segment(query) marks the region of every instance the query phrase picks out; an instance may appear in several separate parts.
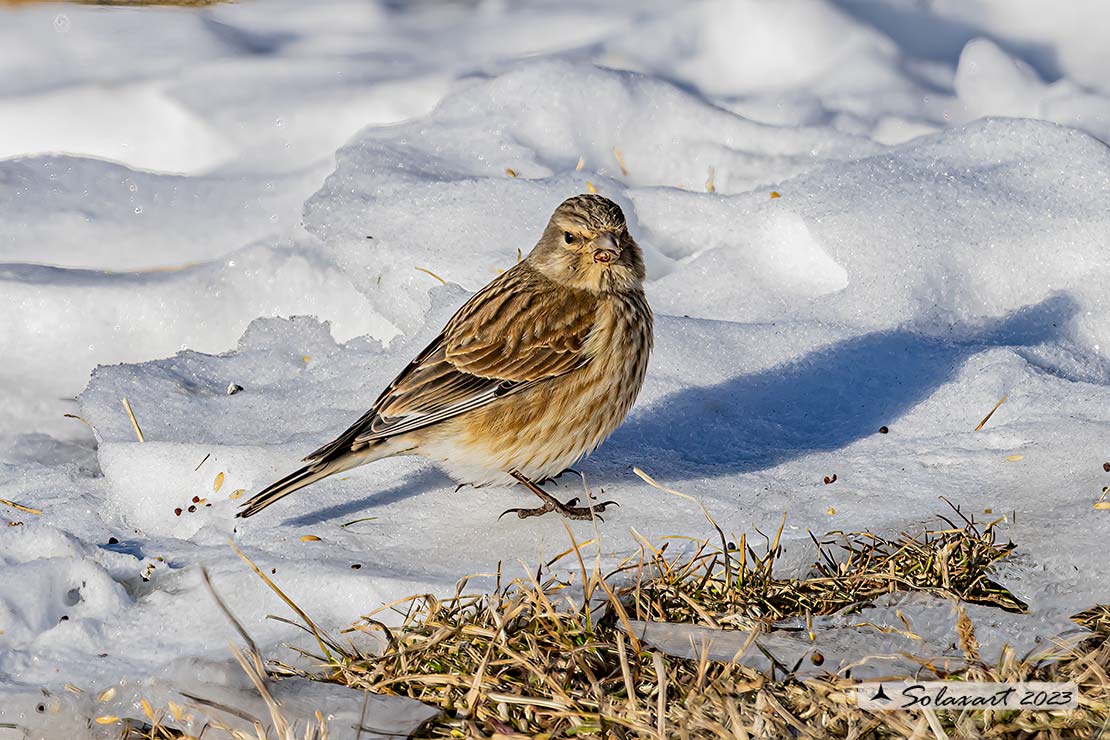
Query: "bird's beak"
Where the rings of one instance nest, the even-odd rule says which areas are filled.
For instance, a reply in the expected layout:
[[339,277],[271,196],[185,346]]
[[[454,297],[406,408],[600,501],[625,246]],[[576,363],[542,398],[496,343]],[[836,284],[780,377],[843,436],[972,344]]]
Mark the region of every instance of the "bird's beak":
[[595,263],[608,264],[615,262],[620,256],[620,248],[616,238],[612,233],[603,233],[590,242],[590,246]]

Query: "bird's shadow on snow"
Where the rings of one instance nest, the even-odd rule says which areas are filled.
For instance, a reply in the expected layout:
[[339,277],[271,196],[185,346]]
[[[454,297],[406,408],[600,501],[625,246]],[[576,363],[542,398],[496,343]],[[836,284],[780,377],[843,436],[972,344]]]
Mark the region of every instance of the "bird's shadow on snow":
[[284,524],[296,526],[304,526],[318,524],[408,499],[436,489],[455,485],[443,473],[434,468],[427,468],[408,478],[403,483],[388,489],[375,491],[365,496],[287,519]]
[[741,374],[715,385],[691,387],[675,393],[632,416],[594,456],[597,482],[624,477],[627,466],[650,464],[652,472],[675,478],[709,477],[761,470],[813,452],[838,449],[894,423],[951,377],[968,357],[989,347],[1037,345],[1057,338],[1078,307],[1066,294],[1057,294],[971,331],[954,332],[949,339],[901,330],[881,331],[858,337],[814,352],[798,360],[753,374]]

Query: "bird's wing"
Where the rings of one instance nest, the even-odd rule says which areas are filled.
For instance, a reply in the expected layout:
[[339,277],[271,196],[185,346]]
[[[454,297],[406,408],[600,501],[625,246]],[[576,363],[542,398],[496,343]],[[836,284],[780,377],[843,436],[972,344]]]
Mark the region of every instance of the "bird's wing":
[[416,430],[486,405],[499,398],[576,369],[589,361],[583,348],[596,320],[596,302],[585,295],[555,285],[523,263],[497,278],[468,301],[449,322],[441,334],[411,362],[383,392],[371,410],[335,440],[305,458],[316,461],[358,449],[379,440]]

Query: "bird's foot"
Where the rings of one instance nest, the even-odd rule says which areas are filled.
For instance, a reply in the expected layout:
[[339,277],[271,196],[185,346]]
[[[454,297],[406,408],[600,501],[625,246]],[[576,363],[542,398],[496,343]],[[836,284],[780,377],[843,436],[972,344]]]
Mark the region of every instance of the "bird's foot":
[[617,501],[607,501],[598,503],[591,506],[576,506],[579,498],[575,497],[563,504],[552,498],[541,506],[532,508],[515,508],[509,509],[502,513],[499,518],[510,513],[515,513],[521,519],[539,516],[552,512],[557,512],[568,519],[581,520],[589,520],[595,517],[601,521],[605,520],[599,515],[610,506],[620,506]]
[[498,518],[510,513],[514,513],[521,519],[539,516],[553,512],[557,512],[567,518],[577,520],[590,520],[596,516],[598,520],[605,521],[599,514],[603,512],[610,506],[620,506],[616,501],[606,501],[582,507],[576,505],[579,499],[575,497],[565,503],[559,501],[522,474],[514,471],[510,474],[524,485],[544,502],[541,506],[533,508],[515,508],[506,510]]

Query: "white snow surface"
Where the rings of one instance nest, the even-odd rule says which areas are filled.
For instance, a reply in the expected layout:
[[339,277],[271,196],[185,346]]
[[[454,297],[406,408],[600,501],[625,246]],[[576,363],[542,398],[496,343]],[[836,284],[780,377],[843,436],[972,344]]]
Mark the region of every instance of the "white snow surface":
[[[580,467],[596,494],[621,503],[597,530],[607,563],[634,551],[633,528],[650,539],[711,532],[697,504],[645,485],[632,466],[701,501],[730,536],[774,531],[786,511],[784,572],[803,573],[815,555],[806,530],[916,531],[951,513],[942,496],[983,521],[1005,516],[999,531],[1019,547],[995,576],[1031,607],[984,626],[984,645],[1030,647],[1067,629],[1069,614],[1110,599],[1110,511],[1095,510],[1110,450],[1110,49],[1101,38],[1110,10],[1093,0],[1045,15],[1034,0],[918,3],[907,0],[704,0],[688,3],[382,2],[259,0],[195,11],[48,5],[0,9],[0,495],[42,514],[5,507],[0,536],[0,718],[45,737],[97,732],[57,723],[93,708],[62,689],[132,686],[120,695],[137,703],[145,682],[189,661],[223,660],[234,633],[202,585],[201,567],[268,656],[293,660],[281,643],[307,645],[302,634],[266,614],[291,615],[227,545],[231,538],[322,626],[336,631],[384,603],[415,592],[449,593],[460,576],[542,563],[570,544],[560,521],[496,516],[529,500],[519,489],[460,490],[422,459],[389,459],[313,486],[247,521],[234,519],[234,492],[263,486],[354,421],[468,296],[530,249],[557,203],[591,187],[620,203],[646,253],[657,340],[645,387],[627,423]],[[128,398],[147,441],[138,443],[121,399]],[[35,711],[43,688],[61,704],[55,713]],[[569,524],[580,541],[596,535],[591,522]],[[581,485],[564,477],[554,492],[571,497]],[[1006,397],[981,432],[977,422]]]

